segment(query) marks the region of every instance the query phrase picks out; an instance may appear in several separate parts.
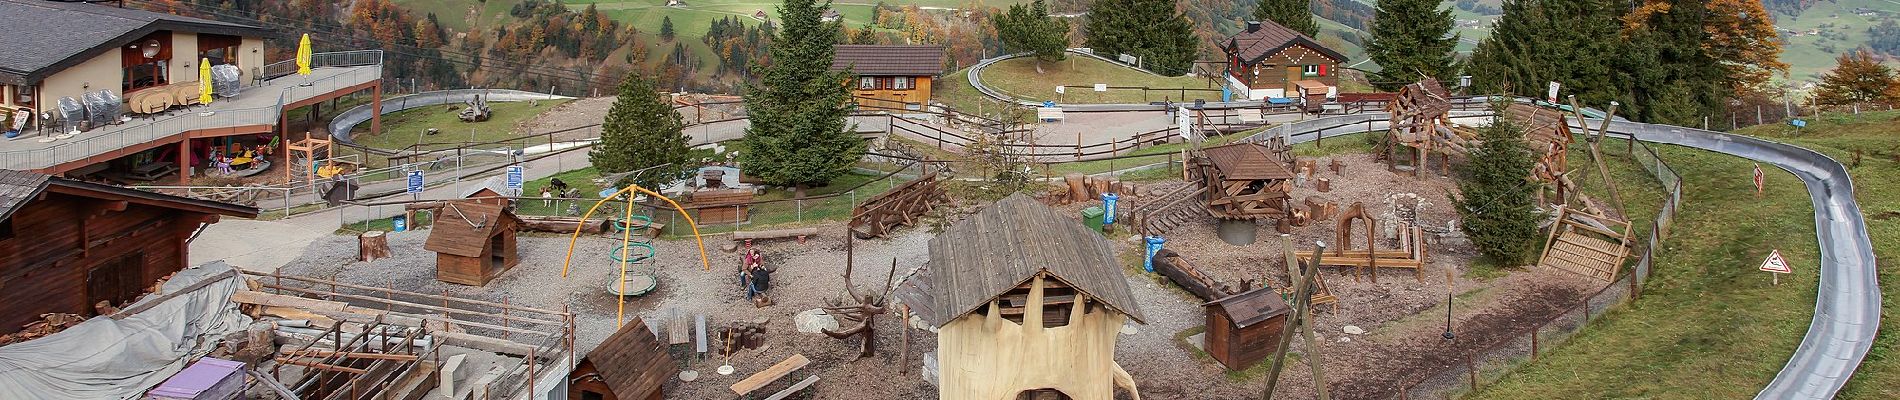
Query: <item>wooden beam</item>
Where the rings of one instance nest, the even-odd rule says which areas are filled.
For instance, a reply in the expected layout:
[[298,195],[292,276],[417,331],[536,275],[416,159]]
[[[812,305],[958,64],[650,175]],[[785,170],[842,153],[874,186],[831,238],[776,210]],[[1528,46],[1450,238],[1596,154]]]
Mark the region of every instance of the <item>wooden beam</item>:
[[337,372],[344,372],[356,374],[363,374],[368,371],[362,369],[338,366],[314,362],[295,359],[287,357],[277,357],[275,360],[280,363],[291,365],[295,365],[322,370]]
[[419,359],[419,355],[406,354],[367,353],[361,352],[339,352],[327,350],[312,350],[294,355],[300,358],[326,358],[334,355],[338,355],[344,358],[372,359],[383,360],[412,361]]

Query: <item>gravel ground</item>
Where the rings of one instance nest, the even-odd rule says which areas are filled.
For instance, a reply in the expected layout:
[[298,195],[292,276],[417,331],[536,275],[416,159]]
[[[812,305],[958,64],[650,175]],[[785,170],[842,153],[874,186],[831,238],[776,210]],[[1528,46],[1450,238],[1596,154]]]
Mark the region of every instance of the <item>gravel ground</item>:
[[[935,388],[920,378],[921,354],[935,349],[935,334],[913,329],[907,375],[898,373],[899,325],[894,315],[877,318],[878,354],[873,359],[856,360],[857,344],[794,330],[793,314],[820,306],[841,293],[845,248],[842,223],[820,226],[824,233],[802,244],[788,240],[759,243],[769,265],[777,268],[770,294],[776,304],[758,309],[745,301],[732,276],[739,256],[721,251],[725,237],[708,238],[711,271],[702,270],[695,245],[689,240],[656,241],[661,284],[654,293],[626,302],[626,314],[659,321],[672,314],[707,315],[710,327],[767,318],[767,344],[762,349],[741,351],[730,361],[739,373],[727,377],[712,372],[722,361],[715,355],[701,360],[688,346],[674,346],[682,367],[700,372],[697,382],[668,382],[668,399],[731,399],[728,385],[796,353],[813,360],[804,370],[763,390],[766,394],[810,374],[822,379],[808,391],[818,399],[935,399]],[[1486,281],[1456,279],[1458,343],[1443,343],[1444,270],[1463,270],[1474,254],[1466,245],[1434,245],[1421,281],[1402,269],[1386,269],[1379,282],[1354,282],[1348,272],[1330,267],[1322,273],[1341,300],[1338,313],[1322,307],[1316,319],[1330,389],[1336,398],[1385,398],[1392,387],[1417,372],[1443,368],[1451,349],[1476,347],[1543,318],[1597,285],[1562,272],[1533,269]],[[604,290],[614,271],[606,256],[619,240],[586,236],[576,244],[570,276],[561,278],[562,261],[568,253],[568,238],[533,234],[520,238],[521,264],[480,288],[438,282],[433,277],[434,253],[422,249],[428,230],[392,233],[388,242],[396,257],[367,263],[355,262],[356,239],[346,236],[321,237],[281,272],[426,293],[441,293],[555,309],[566,306],[577,315],[577,347],[590,350],[613,332],[616,304]],[[1263,375],[1232,373],[1178,339],[1177,334],[1205,323],[1198,300],[1154,275],[1138,274],[1139,246],[1128,239],[1117,246],[1132,289],[1149,321],[1118,341],[1116,360],[1132,374],[1147,399],[1229,399],[1257,397],[1264,388]],[[1263,226],[1260,244],[1232,247],[1214,238],[1212,220],[1177,227],[1168,244],[1219,281],[1270,274],[1275,281],[1284,280],[1277,234]],[[1336,181],[1330,199],[1368,199],[1368,211],[1383,211],[1384,188],[1403,187],[1431,198],[1420,219],[1439,226],[1452,214],[1445,196],[1450,180],[1436,178],[1419,181],[1386,173],[1369,159],[1346,156],[1349,180]],[[865,290],[881,284],[894,258],[900,277],[927,260],[928,223],[880,240],[857,241],[854,283]],[[1285,370],[1277,395],[1287,398],[1313,398],[1308,368],[1297,361]],[[1331,236],[1331,221],[1297,229],[1300,243]],[[1344,324],[1368,330],[1366,335],[1341,334]],[[1087,205],[1080,203],[1060,207],[1070,214]],[[1305,352],[1297,341],[1292,350]]]

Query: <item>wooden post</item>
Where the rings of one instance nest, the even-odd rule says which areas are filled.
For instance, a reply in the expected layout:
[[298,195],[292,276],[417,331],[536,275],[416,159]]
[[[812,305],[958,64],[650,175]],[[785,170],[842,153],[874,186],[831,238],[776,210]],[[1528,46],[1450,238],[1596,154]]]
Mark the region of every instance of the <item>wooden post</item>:
[[367,262],[382,258],[386,258],[391,257],[391,252],[388,246],[387,237],[383,231],[369,231],[359,234],[359,261]]

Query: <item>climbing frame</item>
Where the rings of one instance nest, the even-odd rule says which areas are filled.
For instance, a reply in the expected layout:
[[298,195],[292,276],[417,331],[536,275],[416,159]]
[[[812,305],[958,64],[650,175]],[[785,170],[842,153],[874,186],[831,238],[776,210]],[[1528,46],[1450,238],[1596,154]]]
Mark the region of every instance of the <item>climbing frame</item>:
[[[1613,282],[1622,263],[1630,253],[1630,222],[1584,211],[1560,207],[1557,221],[1552,224],[1546,247],[1538,266],[1555,268],[1606,282]],[[1614,228],[1619,226],[1623,232],[1617,232]]]

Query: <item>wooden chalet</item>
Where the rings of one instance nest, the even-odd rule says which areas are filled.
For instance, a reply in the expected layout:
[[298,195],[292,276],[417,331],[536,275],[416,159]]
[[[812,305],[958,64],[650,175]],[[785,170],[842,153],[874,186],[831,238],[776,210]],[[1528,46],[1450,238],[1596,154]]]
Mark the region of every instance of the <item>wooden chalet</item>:
[[1290,169],[1295,158],[1285,146],[1277,148],[1265,144],[1244,142],[1206,148],[1188,160],[1189,180],[1206,189],[1202,193],[1202,203],[1213,216],[1220,219],[1285,218],[1290,211],[1290,185],[1294,176]]
[[1133,378],[1114,361],[1114,348],[1125,320],[1145,323],[1109,241],[1079,222],[1018,192],[947,229],[929,242],[930,261],[919,274],[907,279],[898,294],[904,304],[938,330],[939,386],[941,399],[1012,399],[1021,396],[1058,396],[1075,399],[1113,399],[1117,387],[1137,393]]
[[435,212],[433,226],[424,248],[437,253],[437,279],[441,281],[476,286],[482,286],[520,262],[517,254],[516,231],[522,221],[511,212],[499,205],[468,201],[451,201],[445,203]]
[[252,207],[186,198],[12,170],[0,170],[0,334],[12,333],[46,313],[67,313],[88,316],[97,315],[96,304],[121,306],[141,296],[159,280],[187,267],[189,241],[198,230],[224,216],[255,218],[259,211]]
[[1206,332],[1203,338],[1204,351],[1231,370],[1244,370],[1269,357],[1277,350],[1277,342],[1291,310],[1277,291],[1265,286],[1203,304],[1206,314]]
[[1220,46],[1227,60],[1225,77],[1229,91],[1247,100],[1299,99],[1314,107],[1338,94],[1338,66],[1348,60],[1344,54],[1319,44],[1317,40],[1270,21],[1248,21],[1244,30],[1227,39]]
[[666,347],[639,317],[625,324],[615,333],[581,360],[569,377],[568,399],[593,400],[663,400],[662,385],[673,376],[677,368]]
[[920,110],[931,100],[933,80],[944,72],[945,47],[932,45],[836,45],[834,49],[835,56],[830,71],[850,71],[852,78],[848,84],[853,91],[854,99],[862,111],[887,111]]

